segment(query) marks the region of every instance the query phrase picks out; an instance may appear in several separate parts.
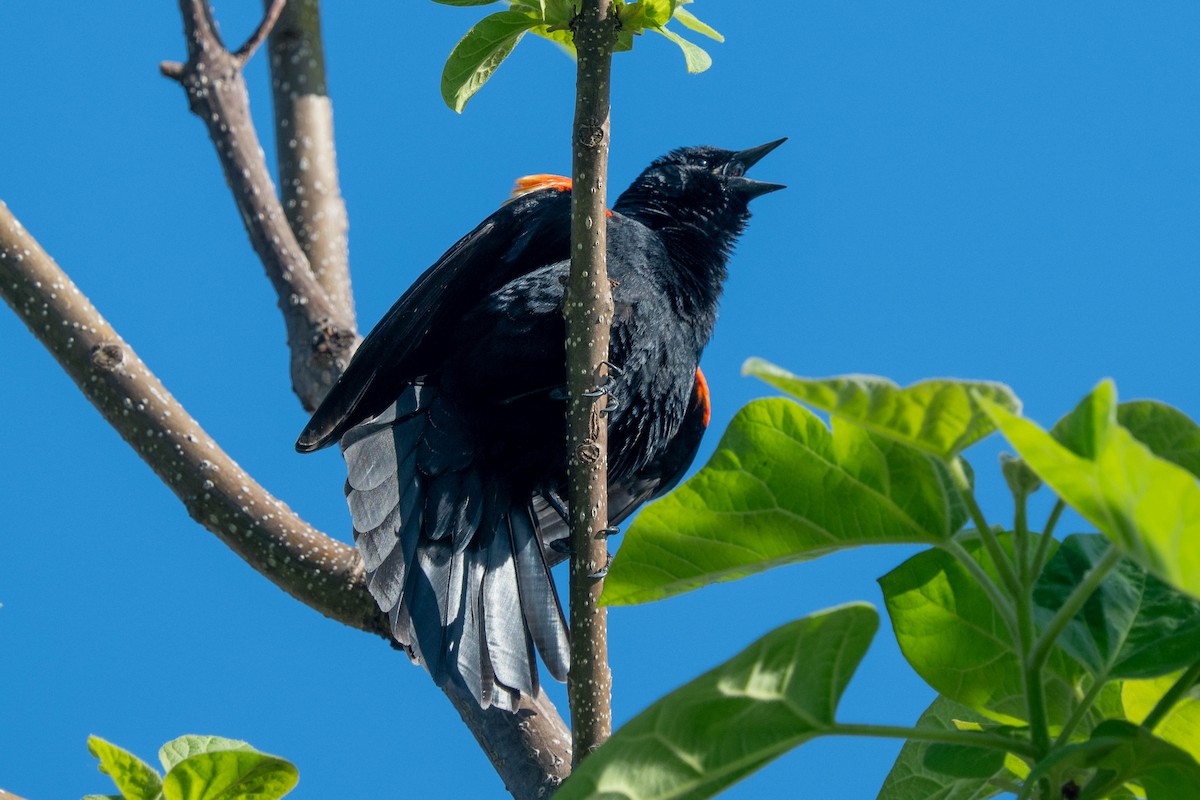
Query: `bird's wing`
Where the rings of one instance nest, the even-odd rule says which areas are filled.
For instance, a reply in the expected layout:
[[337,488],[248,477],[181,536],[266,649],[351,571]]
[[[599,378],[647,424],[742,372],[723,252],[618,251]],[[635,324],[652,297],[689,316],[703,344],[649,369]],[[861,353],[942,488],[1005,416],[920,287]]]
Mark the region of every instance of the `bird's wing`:
[[390,618],[393,635],[440,685],[452,680],[466,687],[483,707],[496,706],[514,711],[522,694],[533,695],[538,688],[535,648],[556,680],[565,680],[570,660],[566,626],[529,499],[514,496],[500,477],[479,468],[472,434],[451,401],[439,395],[436,386],[411,386],[381,415],[352,429],[340,441],[349,471],[345,490],[353,519],[355,541],[364,561],[370,593]]
[[297,439],[296,449],[306,453],[332,444],[355,425],[380,413],[396,400],[407,385],[437,365],[443,354],[442,347],[464,312],[487,295],[522,274],[569,257],[570,193],[565,187],[553,186],[524,193],[507,203],[460,240],[414,282],[363,341],[342,376],[332,388]]

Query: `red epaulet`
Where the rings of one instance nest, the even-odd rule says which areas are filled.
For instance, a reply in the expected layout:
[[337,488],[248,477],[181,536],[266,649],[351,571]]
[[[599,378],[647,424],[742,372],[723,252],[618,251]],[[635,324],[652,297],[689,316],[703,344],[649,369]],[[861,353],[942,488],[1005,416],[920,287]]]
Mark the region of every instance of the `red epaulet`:
[[551,174],[536,174],[517,178],[511,196],[514,199],[535,191],[543,189],[555,189],[559,191],[566,191],[572,189],[572,178],[564,176]]
[[[510,201],[539,190],[546,189],[554,189],[560,191],[569,191],[572,187],[572,181],[570,177],[552,174],[535,174],[517,178],[511,194]],[[612,217],[612,211],[606,210],[606,216]]]
[[709,390],[706,379],[699,367],[697,367],[695,377],[694,398],[697,405],[701,406],[703,410],[703,424],[706,429],[708,426],[711,414],[711,406]]

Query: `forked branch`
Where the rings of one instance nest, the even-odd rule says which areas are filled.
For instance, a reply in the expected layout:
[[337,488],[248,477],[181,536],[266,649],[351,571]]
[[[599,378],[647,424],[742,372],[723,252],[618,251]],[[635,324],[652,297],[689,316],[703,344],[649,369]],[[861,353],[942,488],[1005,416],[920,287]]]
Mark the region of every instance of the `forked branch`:
[[189,59],[184,63],[164,62],[159,69],[185,89],[191,110],[205,123],[251,242],[274,286],[286,325],[293,388],[305,408],[313,410],[343,370],[359,339],[351,310],[334,303],[317,280],[307,258],[291,228],[275,190],[250,113],[248,91],[241,71],[245,62],[282,11],[283,0],[274,0],[257,32],[234,54],[220,42],[207,0],[180,0]]

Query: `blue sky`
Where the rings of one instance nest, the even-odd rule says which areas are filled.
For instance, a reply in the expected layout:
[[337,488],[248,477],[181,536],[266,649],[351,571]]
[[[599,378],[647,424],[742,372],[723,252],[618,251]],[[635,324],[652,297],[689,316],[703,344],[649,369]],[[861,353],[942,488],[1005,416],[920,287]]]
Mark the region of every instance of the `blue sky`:
[[[716,336],[702,362],[713,392],[713,422],[703,458],[738,407],[770,390],[738,373],[744,358],[758,354],[803,375],[875,372],[903,383],[943,375],[1004,380],[1024,399],[1028,415],[1049,425],[1103,377],[1114,377],[1123,398],[1154,397],[1200,415],[1197,343],[1200,332],[1200,7],[1193,3],[697,2],[694,11],[727,36],[707,74],[687,76],[675,46],[649,34],[614,65],[611,183],[614,195],[653,157],[683,144],[744,148],[787,135],[790,141],[755,168],[755,175],[790,187],[761,199],[732,264]],[[201,528],[108,427],[11,313],[0,310],[0,427],[6,447],[0,458],[0,785],[32,800],[111,790],[84,747],[93,732],[151,759],[160,743],[186,732],[233,736],[296,761],[302,776],[294,797],[497,797],[503,789],[467,731],[425,675],[379,641],[326,620],[277,591]],[[334,451],[300,458],[291,446],[306,417],[289,389],[282,321],[232,205],[203,127],[156,64],[185,54],[174,3],[7,3],[0,5],[0,196],[190,411],[243,466],[314,525],[348,539],[342,464]],[[429,263],[498,204],[520,174],[568,171],[573,65],[547,42],[527,40],[460,117],[443,107],[437,86],[444,55],[484,10],[364,0],[326,5],[324,24],[360,324],[368,328]],[[912,552],[898,547],[846,553],[610,615],[617,722],[789,619],[848,600],[880,601],[875,579]],[[795,796],[853,800],[875,795],[898,744],[820,740],[782,758],[728,794],[740,798]],[[844,721],[910,724],[933,696],[902,662],[885,624],[841,706]],[[1009,515],[992,439],[971,452],[986,512],[999,523]],[[259,2],[224,0],[215,10],[230,41],[240,42],[255,25]],[[260,53],[248,70],[260,132],[270,131],[265,62]]]

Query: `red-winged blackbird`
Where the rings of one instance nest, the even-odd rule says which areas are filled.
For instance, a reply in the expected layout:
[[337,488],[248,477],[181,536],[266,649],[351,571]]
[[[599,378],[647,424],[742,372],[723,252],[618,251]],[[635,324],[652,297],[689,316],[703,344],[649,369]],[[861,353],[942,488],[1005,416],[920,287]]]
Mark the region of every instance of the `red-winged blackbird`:
[[[538,685],[535,646],[553,677],[565,681],[569,659],[566,627],[549,568],[562,551],[566,457],[563,294],[569,267],[570,181],[562,178],[510,200],[452,247],[401,297],[366,339],[296,442],[297,450],[310,452],[339,440],[348,466],[346,492],[372,595],[390,617],[393,634],[441,685],[449,681],[465,686],[481,705],[515,709],[521,694],[534,694]],[[737,152],[705,147],[679,149],[653,162],[618,199],[609,217],[607,260],[615,307],[610,351],[612,408],[608,415],[610,524],[616,525],[643,503],[673,488],[693,460],[708,419],[708,395],[697,361],[712,334],[729,254],[748,220],[750,199],[784,187],[747,178],[744,172],[784,140]]]

